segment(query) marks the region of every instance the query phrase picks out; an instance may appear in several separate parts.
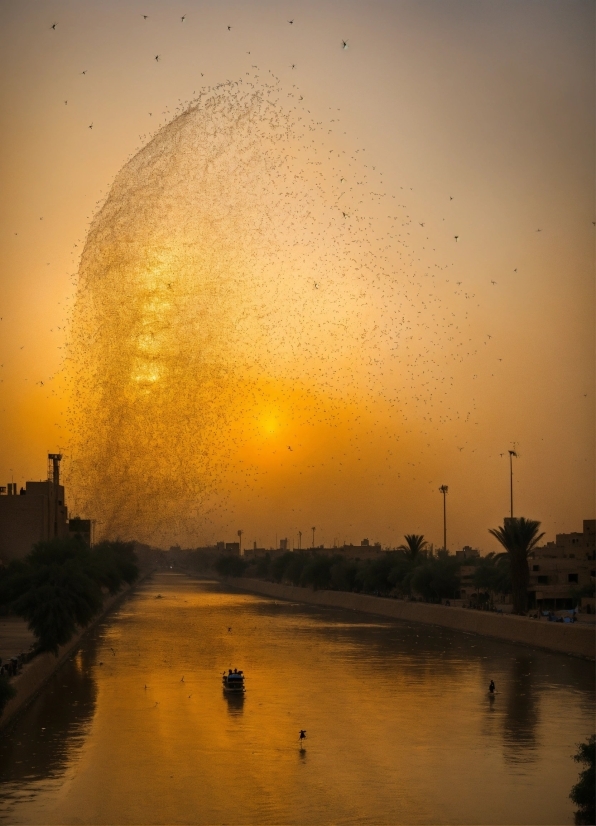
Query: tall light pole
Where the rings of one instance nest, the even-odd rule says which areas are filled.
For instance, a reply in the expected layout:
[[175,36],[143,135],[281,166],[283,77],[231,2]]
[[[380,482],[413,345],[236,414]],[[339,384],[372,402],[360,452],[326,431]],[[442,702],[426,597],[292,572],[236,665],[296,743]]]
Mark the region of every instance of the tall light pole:
[[312,547],[314,550],[315,546],[315,535],[316,527],[313,526],[312,529]]
[[443,507],[444,513],[444,541],[443,548],[446,552],[447,548],[447,540],[446,517],[446,495],[448,491],[448,485],[441,485],[439,491],[443,494],[444,504],[444,509]]
[[510,515],[513,520],[513,482],[512,461],[513,457],[517,457],[518,456],[515,450],[509,450],[510,466]]
[[302,532],[300,531],[298,531],[298,549],[301,550],[301,544]]
[[242,556],[242,538],[243,530],[238,529],[237,534],[239,538],[239,556]]

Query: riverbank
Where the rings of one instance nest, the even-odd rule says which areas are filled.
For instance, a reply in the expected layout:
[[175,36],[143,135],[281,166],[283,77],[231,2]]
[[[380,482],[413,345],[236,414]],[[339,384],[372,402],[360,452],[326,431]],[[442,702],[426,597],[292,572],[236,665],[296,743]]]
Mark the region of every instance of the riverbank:
[[229,578],[225,582],[240,589],[270,597],[324,607],[344,608],[394,619],[430,624],[544,649],[591,660],[595,660],[595,636],[593,627],[576,624],[555,623],[511,615],[504,615],[455,607],[407,601],[339,591],[314,591],[310,589],[253,579]]
[[95,617],[88,626],[75,634],[68,643],[60,647],[57,656],[49,652],[40,654],[24,665],[20,673],[11,680],[11,684],[15,689],[17,693],[6,705],[0,719],[0,731],[7,727],[22,710],[30,703],[43,687],[47,681],[75,651],[86,634],[101,621],[141,583],[154,573],[151,571],[143,576],[132,585],[127,585],[118,593],[105,599],[101,612]]

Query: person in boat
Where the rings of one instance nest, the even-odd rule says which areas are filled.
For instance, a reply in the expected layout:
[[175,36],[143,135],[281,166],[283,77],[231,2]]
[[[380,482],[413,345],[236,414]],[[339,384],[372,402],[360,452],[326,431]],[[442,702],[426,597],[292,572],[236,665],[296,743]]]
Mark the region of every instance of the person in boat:
[[491,679],[490,683],[489,684],[489,692],[490,694],[494,694],[496,690],[496,688],[494,680]]
[[299,735],[299,740],[301,744],[306,737],[306,730],[300,730]]

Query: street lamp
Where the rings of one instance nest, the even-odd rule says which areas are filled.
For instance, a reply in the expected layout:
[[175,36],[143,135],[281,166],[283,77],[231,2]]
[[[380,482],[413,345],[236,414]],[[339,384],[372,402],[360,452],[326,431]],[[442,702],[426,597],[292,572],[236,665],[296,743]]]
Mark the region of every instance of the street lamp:
[[315,535],[316,527],[313,526],[312,529],[312,547],[314,550],[315,546]]
[[242,556],[242,538],[243,530],[238,529],[237,534],[239,538],[239,556]]
[[298,545],[298,549],[301,550],[301,544],[302,532],[300,531],[298,531],[298,540],[299,538]]
[[439,491],[443,494],[444,504],[444,509],[443,507],[444,513],[444,542],[443,547],[446,552],[447,549],[447,544],[446,537],[447,539],[446,524],[446,495],[448,491],[448,485],[441,485]]
[[513,482],[512,461],[513,457],[519,458],[515,450],[509,450],[510,466],[510,515],[513,520]]

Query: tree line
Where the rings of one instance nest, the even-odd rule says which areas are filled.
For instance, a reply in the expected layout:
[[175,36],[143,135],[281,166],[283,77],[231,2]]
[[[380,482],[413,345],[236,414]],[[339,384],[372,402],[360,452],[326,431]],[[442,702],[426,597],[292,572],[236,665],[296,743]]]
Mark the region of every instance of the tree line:
[[423,535],[411,534],[405,535],[403,545],[372,560],[346,559],[342,554],[330,555],[317,554],[316,551],[290,552],[273,557],[268,554],[252,563],[238,556],[223,555],[215,563],[216,571],[223,576],[238,576],[249,575],[305,587],[377,594],[385,596],[418,597],[430,602],[439,602],[457,597],[460,588],[459,567],[463,564],[474,566],[473,584],[485,602],[492,604],[498,595],[512,594],[513,609],[516,614],[525,614],[527,610],[529,575],[529,555],[544,536],[537,521],[521,517],[506,520],[503,526],[489,531],[503,547],[503,553],[491,553],[484,557],[460,559],[444,550],[432,551]]
[[[367,560],[347,559],[340,553],[333,555],[319,554],[315,551],[290,552],[274,557],[268,554],[252,563],[237,556],[223,555],[216,563],[216,571],[223,576],[252,576],[304,587],[374,594],[381,596],[418,597],[430,602],[439,602],[457,597],[460,588],[459,571],[462,560],[443,550],[433,551],[422,535],[405,535],[403,545],[376,558]],[[511,593],[511,585],[507,566],[502,558],[493,554],[480,559],[466,559],[465,564],[476,563],[473,582],[478,588],[490,591],[493,595]]]

